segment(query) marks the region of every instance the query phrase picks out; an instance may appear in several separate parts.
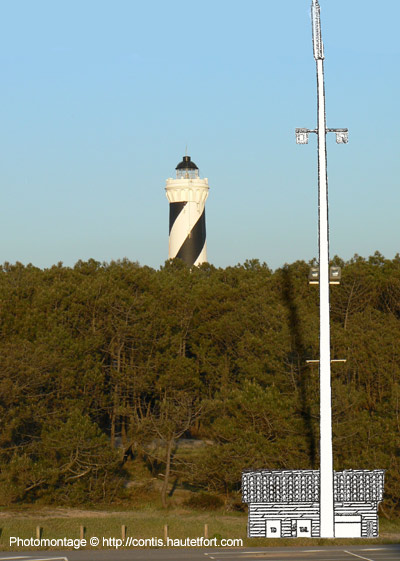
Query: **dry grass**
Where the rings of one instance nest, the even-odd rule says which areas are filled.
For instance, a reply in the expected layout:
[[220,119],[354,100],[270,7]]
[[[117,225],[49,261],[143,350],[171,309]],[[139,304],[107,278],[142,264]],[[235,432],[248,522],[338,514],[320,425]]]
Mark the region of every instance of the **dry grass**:
[[[9,537],[14,536],[26,539],[36,536],[36,526],[42,527],[42,538],[66,538],[75,539],[80,537],[80,526],[85,526],[85,537],[89,539],[90,537],[121,538],[121,525],[127,525],[127,536],[139,538],[162,538],[164,534],[164,525],[168,524],[170,538],[193,538],[204,536],[204,525],[208,524],[209,537],[226,538],[241,538],[245,547],[275,546],[330,545],[373,543],[398,543],[400,532],[400,521],[381,521],[381,535],[380,539],[360,540],[337,540],[295,539],[247,539],[246,534],[247,514],[243,513],[203,512],[199,513],[182,509],[164,511],[146,508],[123,512],[106,512],[56,508],[52,509],[31,510],[26,509],[3,511],[0,515],[0,541],[2,550],[9,550]],[[19,550],[13,546],[12,551]]]

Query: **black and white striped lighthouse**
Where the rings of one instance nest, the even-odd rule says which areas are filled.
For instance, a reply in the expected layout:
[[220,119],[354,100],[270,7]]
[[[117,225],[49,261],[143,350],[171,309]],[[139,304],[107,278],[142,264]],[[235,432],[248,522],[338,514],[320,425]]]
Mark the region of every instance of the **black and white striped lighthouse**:
[[201,179],[196,165],[189,156],[184,156],[182,161],[176,167],[176,179],[170,178],[166,180],[166,195],[170,204],[169,235],[169,259],[179,258],[189,265],[199,265],[207,260],[206,247],[205,203],[208,195],[209,187],[207,178]]

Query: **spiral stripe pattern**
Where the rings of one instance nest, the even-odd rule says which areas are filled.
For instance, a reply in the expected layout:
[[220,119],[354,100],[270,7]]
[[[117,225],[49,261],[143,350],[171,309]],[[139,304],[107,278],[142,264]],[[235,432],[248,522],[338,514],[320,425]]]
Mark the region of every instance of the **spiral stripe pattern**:
[[199,264],[206,260],[206,234],[205,211],[204,204],[200,209],[198,204],[185,201],[170,203],[169,244],[169,254],[170,258],[180,258],[190,266]]

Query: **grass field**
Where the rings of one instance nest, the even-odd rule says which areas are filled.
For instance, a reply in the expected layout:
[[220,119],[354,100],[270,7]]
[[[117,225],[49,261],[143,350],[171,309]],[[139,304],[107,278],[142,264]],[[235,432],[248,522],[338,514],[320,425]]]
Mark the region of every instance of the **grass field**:
[[16,536],[23,539],[36,537],[37,526],[41,527],[41,538],[63,538],[76,539],[80,537],[81,526],[85,527],[85,538],[89,539],[94,536],[100,538],[121,538],[122,525],[126,525],[126,535],[138,538],[164,538],[164,525],[168,525],[168,536],[172,538],[196,538],[204,535],[205,524],[208,524],[208,537],[227,538],[242,538],[244,547],[311,545],[379,543],[400,543],[400,520],[390,521],[383,519],[380,524],[380,538],[366,540],[356,539],[352,540],[286,539],[248,539],[246,535],[247,513],[197,512],[186,510],[163,511],[152,509],[145,509],[123,512],[79,511],[71,509],[45,509],[32,511],[0,511],[0,549],[4,551],[10,550],[17,551],[25,548],[9,547],[9,536]]

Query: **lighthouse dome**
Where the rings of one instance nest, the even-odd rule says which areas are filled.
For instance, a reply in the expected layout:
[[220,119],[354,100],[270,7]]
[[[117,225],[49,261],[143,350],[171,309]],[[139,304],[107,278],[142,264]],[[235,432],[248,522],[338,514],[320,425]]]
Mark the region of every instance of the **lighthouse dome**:
[[176,170],[187,169],[198,169],[197,165],[192,161],[190,156],[184,156],[182,161],[176,166]]
[[191,160],[190,156],[184,156],[182,160],[176,167],[176,174],[177,178],[192,178],[190,179],[196,178],[200,175],[198,173],[198,168],[196,164]]

